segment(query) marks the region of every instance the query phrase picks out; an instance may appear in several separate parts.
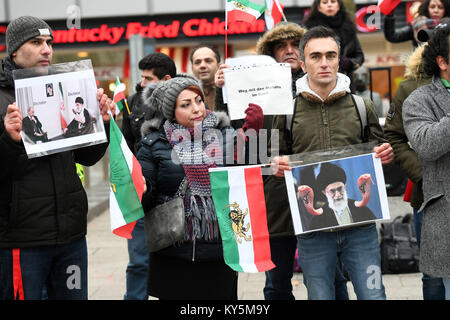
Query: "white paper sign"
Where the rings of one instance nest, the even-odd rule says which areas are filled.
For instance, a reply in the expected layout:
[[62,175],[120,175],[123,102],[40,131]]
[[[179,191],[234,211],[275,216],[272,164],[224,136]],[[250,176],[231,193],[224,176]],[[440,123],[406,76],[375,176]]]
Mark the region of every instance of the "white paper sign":
[[253,66],[239,67],[224,69],[224,77],[227,88],[228,111],[231,120],[241,119],[245,118],[245,112],[250,102],[259,105],[263,109],[264,115],[292,114],[293,110],[293,103],[291,83],[292,83],[291,68],[289,64],[282,63],[276,64]]
[[[40,68],[38,73],[47,75],[24,77],[28,74],[38,72],[36,68],[21,69],[15,75],[16,101],[21,110],[23,119],[21,135],[28,157],[33,158],[101,143],[107,142],[105,130],[97,99],[97,88],[91,62],[87,60],[65,63]],[[52,74],[53,70],[64,70],[64,72]]]

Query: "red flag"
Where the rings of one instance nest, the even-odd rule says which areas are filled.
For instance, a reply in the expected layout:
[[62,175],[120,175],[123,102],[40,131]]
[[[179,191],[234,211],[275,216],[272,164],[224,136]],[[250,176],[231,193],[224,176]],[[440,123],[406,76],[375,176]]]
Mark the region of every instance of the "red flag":
[[390,14],[399,4],[402,1],[400,0],[379,0],[378,3],[378,7],[379,7],[381,12],[386,15]]

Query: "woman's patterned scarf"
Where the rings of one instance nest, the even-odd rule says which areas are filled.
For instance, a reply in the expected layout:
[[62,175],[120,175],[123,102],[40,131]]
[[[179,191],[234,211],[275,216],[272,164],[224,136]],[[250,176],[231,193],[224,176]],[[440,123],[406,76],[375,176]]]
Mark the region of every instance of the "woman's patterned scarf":
[[219,121],[215,114],[207,110],[207,116],[201,123],[193,128],[187,128],[181,125],[167,121],[164,124],[164,129],[168,140],[171,145],[176,156],[172,160],[179,163],[184,169],[188,183],[188,187],[185,197],[186,225],[185,240],[201,239],[206,240],[214,240],[219,238],[219,232],[216,213],[212,199],[209,176],[209,168],[214,168],[218,159],[222,160],[222,147],[220,131],[210,129],[216,129]]

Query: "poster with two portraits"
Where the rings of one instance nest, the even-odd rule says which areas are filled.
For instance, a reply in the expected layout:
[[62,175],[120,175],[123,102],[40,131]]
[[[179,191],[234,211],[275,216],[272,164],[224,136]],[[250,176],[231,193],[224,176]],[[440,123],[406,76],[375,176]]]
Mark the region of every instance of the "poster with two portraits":
[[296,165],[292,165],[292,171],[285,171],[285,178],[294,228],[295,234],[301,234],[310,232],[364,224],[370,222],[390,219],[386,190],[381,160],[377,158],[372,151],[374,144],[370,143],[319,152],[314,152],[290,156],[290,161]]
[[21,135],[28,157],[33,158],[92,145],[106,142],[107,138],[97,99],[97,88],[91,60],[82,60],[80,61],[57,64],[46,67],[39,67],[15,70],[13,74],[15,85],[16,103],[22,112],[22,128]]

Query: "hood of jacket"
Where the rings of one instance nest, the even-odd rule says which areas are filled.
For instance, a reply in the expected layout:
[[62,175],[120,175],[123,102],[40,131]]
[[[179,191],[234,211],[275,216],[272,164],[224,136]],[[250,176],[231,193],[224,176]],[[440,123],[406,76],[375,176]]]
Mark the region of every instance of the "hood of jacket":
[[405,62],[405,69],[404,78],[410,78],[416,80],[420,80],[424,78],[428,78],[429,77],[425,72],[423,68],[423,60],[422,55],[427,43],[418,46],[407,58]]
[[297,95],[301,94],[304,98],[310,101],[313,101],[321,103],[323,102],[327,103],[337,99],[351,92],[350,86],[351,82],[350,78],[344,74],[340,73],[337,73],[337,81],[335,87],[324,101],[320,96],[310,89],[308,81],[308,74],[305,74],[304,76],[297,80],[296,85],[296,91]]
[[256,45],[256,53],[259,55],[268,55],[272,57],[274,56],[273,49],[275,43],[281,40],[286,40],[296,38],[300,39],[306,32],[307,30],[299,25],[295,23],[289,22],[280,22],[271,30],[266,32],[258,41]]
[[14,82],[13,78],[12,71],[16,69],[20,69],[20,67],[14,63],[10,56],[6,56],[3,60],[0,61],[0,87],[9,88],[14,88]]

